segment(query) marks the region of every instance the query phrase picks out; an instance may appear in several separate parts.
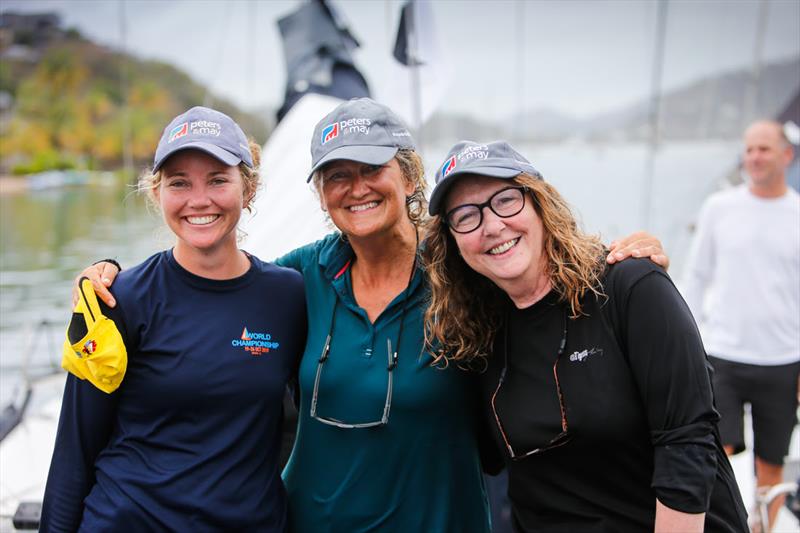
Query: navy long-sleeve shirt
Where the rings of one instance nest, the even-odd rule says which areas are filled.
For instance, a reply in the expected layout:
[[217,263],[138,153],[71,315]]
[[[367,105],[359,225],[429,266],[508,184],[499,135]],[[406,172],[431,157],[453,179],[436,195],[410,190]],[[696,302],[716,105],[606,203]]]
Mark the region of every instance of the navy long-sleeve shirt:
[[110,314],[120,328],[128,350],[128,370],[120,388],[109,395],[70,375],[67,381],[53,458],[44,498],[41,531],[284,531],[286,527],[286,498],[278,467],[283,392],[288,379],[294,374],[305,341],[306,319],[302,279],[298,273],[251,258],[251,268],[243,276],[229,280],[210,280],[193,275],[179,266],[169,251],[156,254],[138,266],[122,272],[112,288],[119,305]]

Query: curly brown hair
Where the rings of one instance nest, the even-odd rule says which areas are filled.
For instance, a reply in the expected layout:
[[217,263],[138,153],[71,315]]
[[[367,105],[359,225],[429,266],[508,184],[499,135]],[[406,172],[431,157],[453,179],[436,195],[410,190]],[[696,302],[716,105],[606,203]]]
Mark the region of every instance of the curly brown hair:
[[[426,197],[427,182],[425,176],[423,161],[416,151],[408,148],[398,150],[394,158],[397,162],[405,179],[414,185],[414,192],[406,198],[406,206],[409,218],[415,226],[422,227],[427,220],[426,215],[428,203]],[[322,183],[322,170],[318,169],[312,176],[312,180],[317,197],[321,197]]]
[[[442,216],[437,215],[429,222],[422,246],[422,256],[431,288],[430,304],[425,313],[425,346],[435,357],[434,364],[446,366],[451,362],[467,367],[484,366],[496,334],[501,325],[504,302],[508,299],[505,293],[487,278],[471,269],[461,257],[457,245]],[[581,299],[588,291],[603,297],[600,277],[605,270],[604,249],[599,237],[586,234],[581,230],[568,204],[553,186],[529,174],[521,174],[510,181],[525,188],[532,198],[535,211],[542,221],[544,232],[543,248],[546,259],[546,274],[549,278],[553,289],[570,308],[572,317],[583,315]]]
[[[244,209],[250,213],[256,193],[260,186],[260,168],[261,146],[251,139],[248,139],[249,149],[252,157],[253,167],[249,167],[242,161],[238,166],[242,177],[244,188],[245,204]],[[162,176],[161,169],[153,173],[151,169],[147,169],[139,176],[136,188],[137,191],[146,195],[150,204],[156,211],[160,211],[159,202],[154,192],[160,187]]]

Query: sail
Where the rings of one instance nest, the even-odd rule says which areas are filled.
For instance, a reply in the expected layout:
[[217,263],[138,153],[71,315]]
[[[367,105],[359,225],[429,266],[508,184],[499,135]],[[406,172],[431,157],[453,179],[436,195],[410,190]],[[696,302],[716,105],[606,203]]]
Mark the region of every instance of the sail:
[[277,22],[282,38],[287,71],[287,81],[284,101],[278,113],[279,123],[262,149],[261,173],[262,189],[258,191],[251,215],[246,217],[240,225],[244,234],[243,249],[265,260],[272,260],[298,247],[319,239],[333,230],[320,206],[312,184],[306,182],[311,163],[309,143],[316,122],[345,99],[370,95],[366,81],[355,65],[351,52],[358,46],[358,42],[333,7],[325,2],[317,0],[304,4]]
[[265,260],[272,260],[302,245],[315,241],[331,231],[311,183],[306,182],[311,163],[309,143],[315,124],[342,101],[338,98],[310,93],[301,97],[278,125],[263,148],[261,166],[262,186],[257,194],[252,213],[239,224],[245,235],[241,248]]
[[312,93],[332,96],[343,99],[370,96],[366,80],[356,67],[351,52],[359,47],[359,43],[347,27],[342,18],[333,6],[323,1],[318,0],[304,4],[292,13],[278,20],[278,25],[282,40],[287,73],[287,79],[283,104],[277,114],[278,121],[282,121],[293,105],[304,95]]

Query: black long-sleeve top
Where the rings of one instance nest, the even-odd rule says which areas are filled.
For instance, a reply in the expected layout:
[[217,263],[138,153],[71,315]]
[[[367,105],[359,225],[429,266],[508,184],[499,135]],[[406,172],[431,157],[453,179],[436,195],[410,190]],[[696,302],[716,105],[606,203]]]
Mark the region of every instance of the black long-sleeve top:
[[[554,291],[529,308],[518,310],[509,302],[507,320],[499,333],[482,382],[485,410],[497,443],[509,470],[509,492],[516,531],[652,531],[657,499],[666,506],[687,513],[706,513],[706,531],[747,531],[746,517],[732,470],[716,435],[716,413],[703,344],[690,312],[668,276],[649,260],[629,260],[609,268],[603,280],[604,297],[587,294],[583,299],[587,316],[567,320],[566,306]],[[518,455],[545,445],[562,432],[562,420],[553,368],[566,319],[566,345],[556,368],[566,414],[568,443],[519,460],[511,460],[490,405],[507,356],[507,376],[495,399],[496,411],[509,442]]]

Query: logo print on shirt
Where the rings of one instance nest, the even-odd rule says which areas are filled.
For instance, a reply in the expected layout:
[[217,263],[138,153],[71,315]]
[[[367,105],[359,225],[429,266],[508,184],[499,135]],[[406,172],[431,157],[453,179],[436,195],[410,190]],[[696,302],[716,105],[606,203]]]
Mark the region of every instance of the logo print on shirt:
[[569,360],[572,362],[578,362],[582,363],[591,355],[603,355],[603,349],[594,347],[590,349],[585,349],[581,351],[576,351],[570,355]]
[[263,354],[279,348],[280,343],[272,339],[271,333],[251,332],[245,325],[240,336],[231,340],[232,347],[241,347],[247,352],[254,356],[259,356]]

